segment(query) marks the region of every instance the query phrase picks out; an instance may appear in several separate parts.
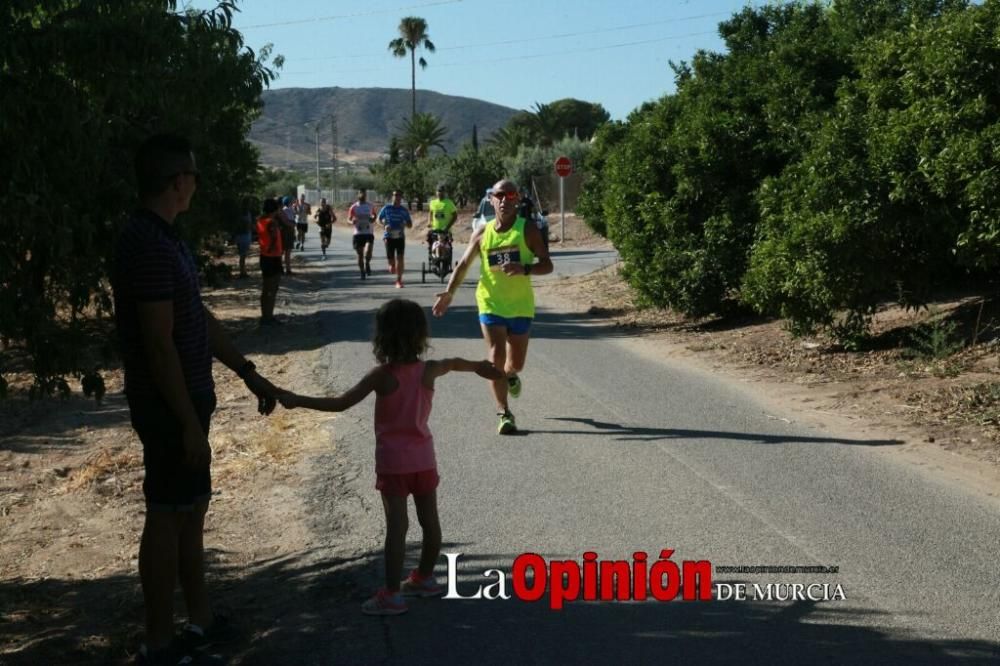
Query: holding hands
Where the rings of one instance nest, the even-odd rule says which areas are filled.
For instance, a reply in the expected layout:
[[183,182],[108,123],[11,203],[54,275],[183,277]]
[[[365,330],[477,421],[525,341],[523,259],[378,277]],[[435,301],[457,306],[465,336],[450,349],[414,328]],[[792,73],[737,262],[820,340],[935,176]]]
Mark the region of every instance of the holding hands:
[[293,409],[302,406],[302,396],[290,391],[280,391],[276,397],[283,407],[287,409]]
[[255,370],[248,373],[243,378],[247,387],[258,398],[258,412],[262,415],[268,415],[272,413],[276,406],[278,394],[283,391],[274,386],[271,382],[257,374]]

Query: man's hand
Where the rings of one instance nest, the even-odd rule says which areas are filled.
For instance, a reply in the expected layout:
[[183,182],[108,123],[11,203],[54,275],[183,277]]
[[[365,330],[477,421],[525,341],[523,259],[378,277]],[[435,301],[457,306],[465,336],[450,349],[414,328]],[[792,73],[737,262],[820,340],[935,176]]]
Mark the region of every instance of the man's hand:
[[509,276],[525,276],[524,268],[524,264],[516,262],[510,262],[502,265],[501,269],[503,273]]
[[272,413],[276,406],[277,402],[277,397],[281,390],[276,387],[267,380],[254,371],[249,373],[244,380],[248,389],[256,395],[258,399],[258,412],[263,415],[268,415]]
[[447,310],[452,300],[451,292],[445,291],[435,294],[436,299],[432,307],[432,314],[436,317],[442,317]]
[[300,406],[299,396],[293,392],[285,391],[281,391],[277,394],[277,398],[284,408],[289,409],[293,409]]
[[211,449],[206,436],[199,423],[194,425],[184,428],[182,435],[182,443],[184,450],[184,461],[187,466],[194,468],[198,468],[207,467],[211,460]]
[[475,371],[475,373],[481,377],[492,380],[498,380],[504,378],[504,373],[498,369],[488,360],[480,361]]

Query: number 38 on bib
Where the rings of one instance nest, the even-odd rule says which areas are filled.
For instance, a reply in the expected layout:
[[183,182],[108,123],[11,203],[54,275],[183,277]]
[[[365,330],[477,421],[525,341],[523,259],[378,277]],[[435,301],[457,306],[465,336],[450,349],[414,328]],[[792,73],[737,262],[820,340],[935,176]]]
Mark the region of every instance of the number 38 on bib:
[[490,271],[500,271],[504,265],[511,263],[521,263],[520,249],[516,246],[510,246],[495,248],[488,250],[488,260]]

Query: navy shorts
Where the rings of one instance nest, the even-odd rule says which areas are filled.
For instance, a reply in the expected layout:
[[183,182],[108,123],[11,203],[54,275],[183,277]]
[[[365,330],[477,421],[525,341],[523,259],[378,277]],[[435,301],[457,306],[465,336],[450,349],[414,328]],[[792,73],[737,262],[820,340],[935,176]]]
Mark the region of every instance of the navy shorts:
[[507,330],[508,334],[518,335],[527,334],[531,328],[532,318],[524,317],[507,318],[492,314],[485,313],[479,315],[480,323],[489,326],[504,326]]
[[[192,511],[196,505],[207,502],[212,493],[210,464],[200,468],[191,467],[185,464],[181,425],[165,401],[158,396],[128,396],[132,424],[143,446],[143,460],[145,471],[143,490],[148,511],[162,511],[177,512]],[[203,430],[207,436],[212,413],[217,405],[214,393],[201,393],[190,396]]]
[[405,248],[405,238],[384,238],[387,256],[391,259],[397,256],[399,257],[403,257]]

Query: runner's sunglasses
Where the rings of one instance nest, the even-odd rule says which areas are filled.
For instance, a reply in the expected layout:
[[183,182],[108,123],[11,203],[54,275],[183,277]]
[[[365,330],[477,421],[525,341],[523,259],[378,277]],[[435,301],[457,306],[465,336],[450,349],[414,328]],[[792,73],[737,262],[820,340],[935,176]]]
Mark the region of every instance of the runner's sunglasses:
[[497,199],[506,199],[509,201],[517,200],[519,194],[515,191],[497,191],[493,192],[492,196]]

